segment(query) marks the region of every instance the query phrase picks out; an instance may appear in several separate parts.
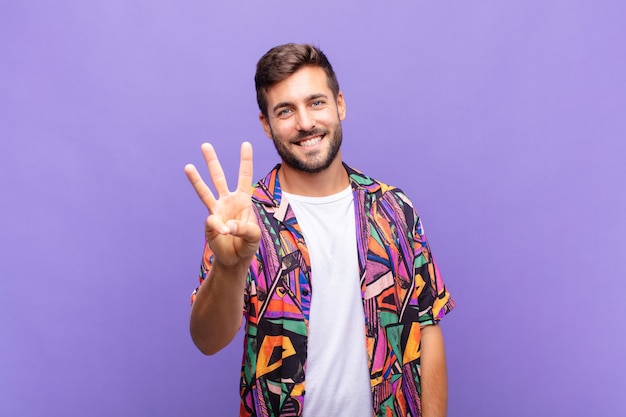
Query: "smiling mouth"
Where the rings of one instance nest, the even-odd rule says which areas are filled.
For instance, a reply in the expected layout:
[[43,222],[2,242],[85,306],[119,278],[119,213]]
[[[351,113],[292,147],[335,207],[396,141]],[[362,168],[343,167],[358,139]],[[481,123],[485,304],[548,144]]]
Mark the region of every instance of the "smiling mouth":
[[312,138],[301,141],[297,143],[298,145],[303,147],[316,145],[318,143],[322,140],[323,136],[324,135],[320,135]]

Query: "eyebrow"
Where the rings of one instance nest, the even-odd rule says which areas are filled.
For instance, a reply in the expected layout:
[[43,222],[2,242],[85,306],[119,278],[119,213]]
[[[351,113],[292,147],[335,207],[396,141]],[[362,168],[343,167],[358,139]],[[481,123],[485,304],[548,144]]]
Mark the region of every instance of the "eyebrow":
[[[306,97],[306,101],[311,101],[316,99],[323,98],[328,99],[328,95],[321,93],[315,93],[317,94],[312,94]],[[281,108],[286,107],[293,105],[293,103],[291,102],[280,102],[275,105],[272,109],[273,113],[274,112]]]

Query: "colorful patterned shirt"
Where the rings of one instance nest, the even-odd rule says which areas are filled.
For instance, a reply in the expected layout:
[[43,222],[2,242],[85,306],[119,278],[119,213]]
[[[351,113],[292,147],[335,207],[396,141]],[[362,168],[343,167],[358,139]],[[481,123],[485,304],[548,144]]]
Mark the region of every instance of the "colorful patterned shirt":
[[[418,215],[406,195],[400,190],[372,179],[344,164],[350,178],[355,204],[358,258],[365,323],[364,333],[368,355],[373,403],[373,416],[420,416],[420,343],[422,326],[436,323],[455,306],[447,291],[431,253]],[[304,237],[288,202],[282,196],[277,165],[266,177],[255,185],[252,200],[262,232],[259,250],[250,267],[245,296],[246,327],[241,378],[241,399],[240,416],[269,417],[301,417],[305,396],[305,380],[307,361],[307,329],[312,292],[310,260]],[[201,284],[211,270],[212,252],[206,245],[200,275]]]

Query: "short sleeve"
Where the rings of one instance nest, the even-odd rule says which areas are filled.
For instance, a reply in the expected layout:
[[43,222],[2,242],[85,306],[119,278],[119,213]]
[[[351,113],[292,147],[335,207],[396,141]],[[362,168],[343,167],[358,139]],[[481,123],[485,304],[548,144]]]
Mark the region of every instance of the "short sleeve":
[[415,279],[416,287],[418,287],[418,298],[419,320],[420,326],[428,325],[437,323],[455,307],[455,303],[446,287],[436,262],[430,249],[424,230],[422,222],[416,212],[415,214],[416,218],[414,234],[414,259]]

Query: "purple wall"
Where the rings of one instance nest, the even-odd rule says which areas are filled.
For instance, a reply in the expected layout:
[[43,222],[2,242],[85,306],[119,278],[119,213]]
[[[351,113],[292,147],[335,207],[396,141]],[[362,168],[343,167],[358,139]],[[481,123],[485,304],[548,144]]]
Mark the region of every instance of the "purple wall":
[[623,306],[626,292],[625,196],[626,162],[626,7],[624,1],[404,2],[323,1],[319,2],[101,1],[68,0],[57,2],[1,2],[0,12],[0,416],[236,416],[241,338],[215,357],[204,357],[194,348],[188,334],[189,294],[197,283],[205,213],[182,172],[185,162],[201,163],[200,142],[213,141],[234,184],[240,141],[249,140],[254,144],[257,178],[277,162],[274,150],[258,125],[252,78],[256,60],[273,45],[290,41],[319,43],[334,64],[348,104],[344,154],[346,161],[374,176],[403,188],[415,201],[425,221],[431,245],[459,306],[444,322],[450,373],[450,416],[626,416]]

